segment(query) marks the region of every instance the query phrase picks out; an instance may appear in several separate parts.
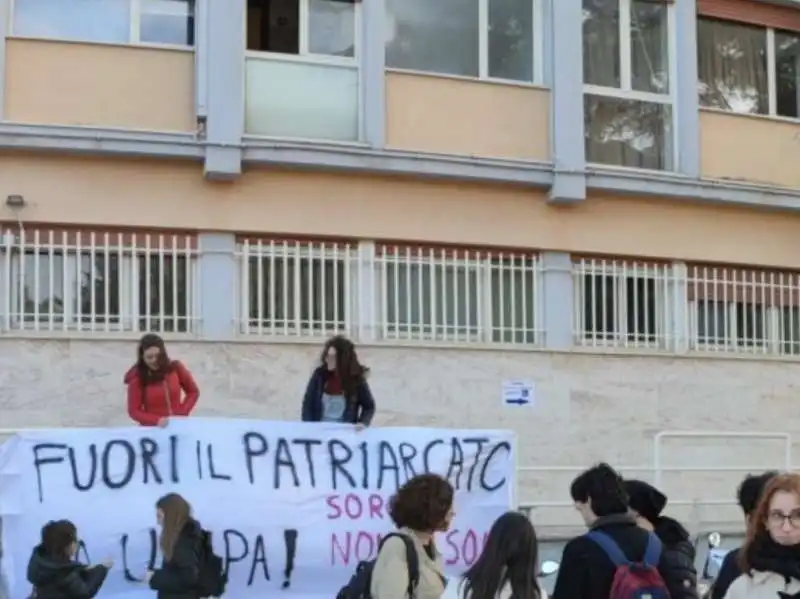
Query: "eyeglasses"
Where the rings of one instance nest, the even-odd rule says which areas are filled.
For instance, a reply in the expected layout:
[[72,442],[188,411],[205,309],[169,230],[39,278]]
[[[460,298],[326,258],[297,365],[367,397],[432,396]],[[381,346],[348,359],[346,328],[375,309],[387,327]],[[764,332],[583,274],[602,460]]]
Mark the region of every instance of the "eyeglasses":
[[773,511],[768,514],[767,518],[768,524],[772,527],[783,527],[784,523],[788,521],[793,528],[800,528],[800,510],[794,510],[789,514],[785,514],[779,511]]

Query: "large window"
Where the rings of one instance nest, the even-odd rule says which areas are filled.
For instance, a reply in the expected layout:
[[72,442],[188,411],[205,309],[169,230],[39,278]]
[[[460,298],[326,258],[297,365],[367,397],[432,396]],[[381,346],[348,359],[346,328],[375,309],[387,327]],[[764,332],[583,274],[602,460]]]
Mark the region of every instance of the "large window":
[[175,236],[83,233],[68,231],[36,232],[23,235],[6,232],[0,254],[0,270],[6,272],[10,283],[6,304],[10,309],[6,316],[6,327],[16,330],[121,332],[134,331],[190,332],[194,323],[194,267],[195,253],[193,239]]
[[666,0],[583,0],[584,117],[587,161],[595,163],[669,171],[674,165],[674,156],[670,52],[671,6]]
[[387,26],[386,59],[387,67],[450,75],[528,82],[534,81],[537,75],[535,71],[534,24],[537,20],[535,0],[441,0],[434,2],[426,0],[387,0]]
[[247,22],[247,47],[251,50],[290,55],[305,55],[350,58],[355,58],[358,40],[357,23],[359,4],[356,0],[248,0]]
[[539,296],[540,266],[537,257],[528,255],[446,250],[399,248],[383,247],[378,259],[382,308],[378,318],[381,324],[383,338],[416,341],[499,343],[534,345],[539,341]]
[[13,0],[13,35],[91,42],[116,43],[139,43],[176,46],[190,46],[194,44],[194,0]]
[[741,113],[773,115],[796,118],[800,116],[800,34],[724,21],[702,18],[698,21],[698,58],[699,96],[701,105]]

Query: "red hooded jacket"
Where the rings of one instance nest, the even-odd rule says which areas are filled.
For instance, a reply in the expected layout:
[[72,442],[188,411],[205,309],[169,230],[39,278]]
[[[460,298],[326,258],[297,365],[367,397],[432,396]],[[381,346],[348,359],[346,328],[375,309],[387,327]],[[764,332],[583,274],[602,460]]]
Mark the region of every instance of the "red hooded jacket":
[[171,370],[165,377],[163,381],[146,384],[143,394],[142,384],[136,366],[132,367],[126,374],[124,380],[127,386],[128,413],[133,420],[144,426],[156,426],[161,418],[172,416],[189,416],[199,399],[199,390],[191,374],[181,362],[173,361]]

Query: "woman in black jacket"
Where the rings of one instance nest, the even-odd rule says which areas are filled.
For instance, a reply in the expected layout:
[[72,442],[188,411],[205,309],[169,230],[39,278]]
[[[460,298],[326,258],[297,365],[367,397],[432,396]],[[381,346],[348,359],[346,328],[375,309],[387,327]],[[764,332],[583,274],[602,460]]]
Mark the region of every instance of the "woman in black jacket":
[[685,528],[676,520],[660,515],[667,503],[667,497],[657,489],[648,483],[637,480],[625,480],[624,485],[629,498],[629,505],[639,526],[656,533],[663,545],[660,571],[670,594],[670,599],[698,599],[697,584],[697,573],[695,565],[695,549]]
[[75,525],[67,520],[49,522],[42,530],[40,544],[33,550],[27,569],[27,579],[33,586],[33,598],[38,599],[91,599],[98,593],[113,563],[109,561],[101,565],[89,567],[76,561],[78,546],[78,537]]
[[366,378],[369,370],[359,362],[354,344],[343,336],[337,336],[330,339],[326,344],[321,355],[320,364],[313,373],[307,386],[302,406],[302,420],[310,422],[337,422],[354,424],[358,428],[369,426],[375,413],[375,403]]
[[150,588],[156,591],[158,599],[198,599],[200,595],[198,588],[203,547],[203,532],[198,522],[191,517],[191,507],[183,497],[173,492],[159,499],[156,505],[157,519],[161,529],[159,540],[163,560],[161,568],[147,573],[145,579],[149,584]]

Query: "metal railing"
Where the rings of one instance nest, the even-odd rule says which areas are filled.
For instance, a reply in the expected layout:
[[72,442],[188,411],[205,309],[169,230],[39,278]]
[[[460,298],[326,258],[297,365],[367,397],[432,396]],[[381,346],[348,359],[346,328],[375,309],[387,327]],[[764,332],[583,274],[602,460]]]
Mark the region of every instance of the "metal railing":
[[111,333],[151,331],[181,333],[193,332],[196,323],[197,245],[195,236],[120,232],[86,232],[67,229],[18,229],[4,231],[0,245],[0,299],[1,328],[6,331],[59,332],[102,332]]
[[587,347],[643,348],[682,352],[717,353],[786,356],[800,356],[800,274],[789,272],[772,272],[724,267],[690,266],[601,259],[582,259],[573,264],[573,277],[575,296],[574,336],[576,344]]

